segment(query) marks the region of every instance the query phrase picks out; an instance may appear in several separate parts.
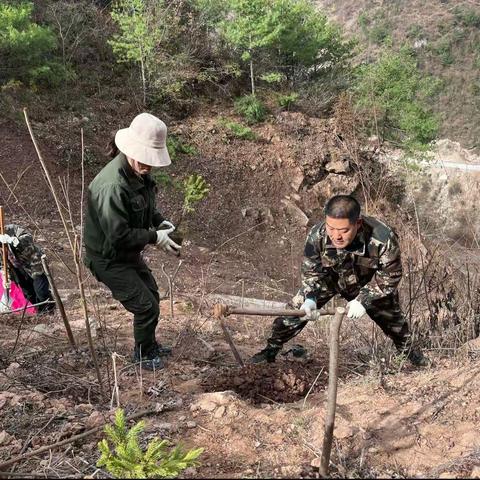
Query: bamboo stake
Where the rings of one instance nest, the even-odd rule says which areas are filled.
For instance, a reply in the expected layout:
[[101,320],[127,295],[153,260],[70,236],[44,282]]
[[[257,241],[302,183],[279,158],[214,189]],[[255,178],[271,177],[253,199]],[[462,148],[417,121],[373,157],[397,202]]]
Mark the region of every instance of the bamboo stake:
[[346,310],[342,307],[337,307],[333,322],[332,323],[330,333],[330,346],[329,369],[329,382],[328,389],[327,408],[325,424],[325,430],[321,457],[320,474],[324,477],[328,477],[330,457],[333,440],[333,435],[335,419],[338,378],[338,364],[339,342],[339,335],[340,329]]
[[68,336],[69,342],[73,349],[76,349],[76,343],[65,311],[64,306],[55,283],[48,264],[45,253],[41,257],[42,265],[52,290],[53,295],[55,299],[56,304],[59,310]]

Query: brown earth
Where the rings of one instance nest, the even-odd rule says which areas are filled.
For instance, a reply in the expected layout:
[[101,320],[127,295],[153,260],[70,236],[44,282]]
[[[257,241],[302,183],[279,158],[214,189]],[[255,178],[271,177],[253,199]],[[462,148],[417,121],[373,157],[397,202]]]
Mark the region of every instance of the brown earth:
[[[117,402],[110,394],[113,385],[112,352],[116,352],[120,405],[129,413],[157,404],[162,412],[147,418],[145,441],[157,436],[192,447],[205,447],[200,466],[183,473],[186,478],[276,477],[318,477],[318,473],[309,465],[321,452],[327,371],[327,322],[309,324],[296,340],[307,348],[307,357],[298,359],[289,354],[273,365],[237,367],[206,299],[209,293],[216,292],[287,301],[298,286],[298,269],[307,226],[293,205],[297,205],[315,221],[325,198],[337,188],[356,190],[354,176],[326,172],[325,163],[342,159],[326,121],[308,119],[297,114],[281,114],[269,124],[253,128],[261,139],[255,142],[233,139],[216,124],[212,112],[170,129],[199,149],[198,156],[181,156],[170,169],[178,179],[193,171],[203,174],[211,186],[211,193],[188,221],[189,232],[174,290],[174,314],[171,318],[167,299],[162,302],[162,316],[158,331],[159,340],[175,347],[166,369],[155,373],[141,372],[131,363],[132,341],[130,315],[88,274],[85,281],[103,379],[109,393],[102,399],[87,346],[83,316],[73,276],[66,267],[70,262],[66,238],[43,183],[27,135],[8,126],[1,126],[6,145],[0,156],[0,170],[10,185],[14,185],[18,203],[10,201],[2,185],[0,202],[7,203],[7,221],[18,221],[32,228],[49,256],[80,349],[70,352],[60,319],[4,315],[0,324],[0,461],[79,433],[111,418]],[[332,474],[338,477],[389,477],[450,475],[459,476],[471,475],[479,461],[478,357],[475,348],[459,359],[446,359],[436,352],[429,353],[436,361],[436,368],[418,371],[383,353],[385,341],[367,318],[361,322],[345,321],[342,333],[341,374]],[[18,463],[16,472],[65,477],[83,475],[106,477],[107,473],[96,468],[98,435]],[[244,360],[263,347],[272,317],[228,317],[227,323]],[[162,268],[171,274],[179,263],[148,247],[144,253],[165,295],[167,284]],[[167,217],[179,215],[179,192],[165,187],[158,199]],[[66,174],[52,146],[41,146],[55,176]],[[71,193],[78,207],[79,191],[78,169],[71,172]],[[9,167],[13,154],[19,165],[37,172],[35,179]],[[88,179],[100,168],[98,164],[87,172]],[[377,349],[378,363],[372,361],[372,348]],[[282,208],[282,200],[290,200],[289,208]]]

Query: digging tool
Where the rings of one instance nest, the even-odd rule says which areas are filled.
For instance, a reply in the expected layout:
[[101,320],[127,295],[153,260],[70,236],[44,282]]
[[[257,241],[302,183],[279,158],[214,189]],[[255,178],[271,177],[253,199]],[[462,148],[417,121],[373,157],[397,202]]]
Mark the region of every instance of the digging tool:
[[[301,317],[305,316],[305,310],[283,309],[266,309],[246,308],[232,307],[222,304],[215,304],[213,307],[213,316],[218,318],[226,340],[229,345],[238,364],[242,367],[244,367],[244,363],[234,343],[231,335],[227,327],[224,322],[225,317],[233,314],[248,315],[275,316],[282,316]],[[331,311],[317,310],[312,315],[307,321],[316,320],[320,319],[320,317],[335,314]]]
[[330,457],[333,440],[333,435],[335,419],[337,393],[338,375],[339,331],[346,311],[344,307],[337,307],[330,331],[330,345],[329,368],[329,378],[327,402],[327,408],[325,424],[325,430],[322,451],[320,469],[320,474],[324,477],[328,477]]
[[[8,273],[8,246],[6,243],[2,243],[2,263],[3,267],[2,271],[3,287],[3,292],[2,297],[0,301],[0,312],[8,312],[11,308],[11,304],[12,300],[10,296],[10,283]],[[0,206],[0,234],[3,235],[5,234],[5,228],[4,213],[3,206]]]

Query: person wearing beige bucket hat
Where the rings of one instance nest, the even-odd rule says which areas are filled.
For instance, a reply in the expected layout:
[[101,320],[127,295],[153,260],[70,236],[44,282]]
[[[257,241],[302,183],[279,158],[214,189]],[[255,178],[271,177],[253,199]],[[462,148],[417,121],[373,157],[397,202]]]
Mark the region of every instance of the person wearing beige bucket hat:
[[109,154],[112,159],[97,175],[89,186],[84,231],[85,263],[97,280],[105,284],[112,291],[112,296],[134,315],[133,330],[135,343],[134,361],[140,362],[142,367],[151,370],[163,368],[163,356],[170,353],[170,349],[157,343],[155,332],[160,312],[158,287],[156,281],[141,255],[143,249],[149,244],[157,245],[166,252],[178,256],[182,248],[169,237],[176,227],[164,218],[156,207],[157,186],[150,174],[152,167],[164,167],[171,164],[166,144],[167,128],[164,122],[149,113],[141,113],[134,118],[129,127],[119,130],[110,146]]

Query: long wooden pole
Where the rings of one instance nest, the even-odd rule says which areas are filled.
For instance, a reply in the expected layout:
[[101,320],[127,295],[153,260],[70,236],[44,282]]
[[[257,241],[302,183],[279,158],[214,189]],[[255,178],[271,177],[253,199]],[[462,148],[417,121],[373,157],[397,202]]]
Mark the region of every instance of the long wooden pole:
[[331,451],[333,440],[333,435],[335,419],[338,378],[338,365],[339,343],[339,335],[340,329],[346,310],[342,307],[337,307],[335,315],[330,330],[330,345],[329,368],[329,378],[327,402],[327,408],[325,424],[325,430],[321,457],[320,474],[324,477],[328,476]]
[[[227,306],[225,313],[226,316],[234,314],[249,315],[277,316],[284,316],[301,317],[305,316],[305,310],[285,309],[277,309],[245,308],[231,307]],[[334,315],[336,313],[334,311],[330,311],[318,310],[313,313],[312,319],[316,320],[318,316]]]
[[60,312],[70,344],[74,350],[76,348],[76,344],[62,301],[55,283],[48,264],[46,259],[46,255],[42,255],[41,258],[42,265],[52,290],[53,295],[55,299],[56,304]]
[[[3,275],[4,289],[8,288],[8,246],[6,243],[2,243],[2,255]],[[0,206],[0,233],[1,235],[5,234],[5,229],[4,210],[3,206]],[[8,291],[7,294],[8,296]]]

